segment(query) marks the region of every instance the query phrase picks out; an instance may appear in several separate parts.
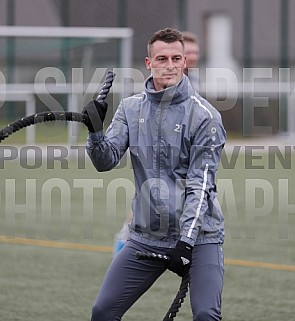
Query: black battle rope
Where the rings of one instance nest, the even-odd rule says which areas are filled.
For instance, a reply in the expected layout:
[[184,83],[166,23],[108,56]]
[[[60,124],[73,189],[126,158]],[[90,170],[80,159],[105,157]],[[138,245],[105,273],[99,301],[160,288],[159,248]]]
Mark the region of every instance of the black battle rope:
[[[4,128],[0,132],[0,143],[9,136],[23,128],[40,123],[52,121],[70,121],[79,122],[85,124],[88,120],[88,115],[80,113],[74,112],[42,112],[22,118],[10,124]],[[105,81],[96,99],[97,101],[102,102],[106,99],[108,93],[112,85],[115,75],[110,69],[107,73]]]
[[[189,273],[182,278],[182,280],[180,286],[176,295],[170,307],[163,320],[164,321],[173,321],[181,306],[184,301],[185,298],[188,291],[189,285]],[[154,253],[144,252],[137,251],[135,255],[138,260],[150,260],[168,263],[170,259],[168,256]]]

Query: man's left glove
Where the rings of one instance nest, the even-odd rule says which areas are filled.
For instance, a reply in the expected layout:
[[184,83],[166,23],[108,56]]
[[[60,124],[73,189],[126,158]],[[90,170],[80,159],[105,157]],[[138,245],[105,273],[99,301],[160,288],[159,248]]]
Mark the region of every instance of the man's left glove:
[[175,248],[174,249],[170,249],[166,254],[170,257],[170,261],[167,267],[169,270],[175,273],[181,277],[185,276],[189,271],[192,261],[192,253],[193,247],[187,243],[182,241],[178,241]]
[[104,122],[108,106],[106,102],[99,102],[95,100],[92,100],[84,107],[82,112],[85,116],[86,114],[85,120],[84,122],[90,132],[97,132],[103,130],[103,122]]

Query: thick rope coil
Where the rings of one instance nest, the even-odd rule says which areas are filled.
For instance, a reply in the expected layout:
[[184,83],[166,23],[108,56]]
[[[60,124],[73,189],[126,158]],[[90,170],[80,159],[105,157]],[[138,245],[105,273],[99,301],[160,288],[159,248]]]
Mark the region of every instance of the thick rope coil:
[[[52,121],[70,121],[79,122],[85,124],[88,122],[88,115],[80,113],[72,112],[43,112],[28,116],[11,123],[0,131],[0,143],[14,133],[18,131],[23,128],[40,123]],[[112,85],[115,75],[110,69],[107,73],[105,81],[96,99],[97,101],[102,102],[106,99],[108,93]]]
[[9,136],[23,128],[40,123],[52,121],[73,121],[83,123],[85,123],[87,115],[81,113],[67,112],[43,112],[31,115],[18,120],[10,124],[6,127],[0,131],[0,142],[9,137]]
[[[170,307],[163,320],[164,321],[173,321],[180,309],[182,304],[183,303],[189,288],[189,272],[187,275],[183,277],[178,291]],[[135,255],[138,260],[148,260],[157,261],[161,262],[168,263],[170,259],[168,256],[155,253],[136,251]]]
[[102,102],[106,99],[108,93],[112,85],[114,78],[115,74],[111,71],[108,71],[106,77],[105,81],[96,99],[97,101]]
[[181,307],[182,303],[183,303],[189,288],[189,274],[186,275],[186,276],[182,278],[182,281],[178,291],[175,298],[172,303],[168,311],[163,320],[164,321],[173,321],[176,315]]

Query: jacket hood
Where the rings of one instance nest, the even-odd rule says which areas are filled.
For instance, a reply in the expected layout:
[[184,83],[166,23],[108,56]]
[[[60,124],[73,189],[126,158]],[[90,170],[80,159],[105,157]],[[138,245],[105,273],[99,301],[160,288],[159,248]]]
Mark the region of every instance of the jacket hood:
[[193,90],[190,84],[188,77],[185,75],[183,75],[182,79],[176,84],[175,85],[159,91],[156,91],[153,84],[153,77],[152,75],[146,79],[145,84],[145,92],[149,99],[154,102],[158,103],[163,102],[161,103],[177,104],[187,99],[192,92]]

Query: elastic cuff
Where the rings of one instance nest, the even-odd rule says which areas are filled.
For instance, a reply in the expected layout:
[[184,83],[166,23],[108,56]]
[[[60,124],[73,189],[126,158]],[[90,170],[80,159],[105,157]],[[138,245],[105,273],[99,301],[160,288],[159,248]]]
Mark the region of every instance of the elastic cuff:
[[88,135],[88,139],[94,142],[100,141],[103,136],[103,131],[94,132],[90,132],[89,130]]
[[192,239],[184,236],[181,236],[180,240],[186,243],[187,243],[193,247],[194,247],[195,243],[196,242]]

